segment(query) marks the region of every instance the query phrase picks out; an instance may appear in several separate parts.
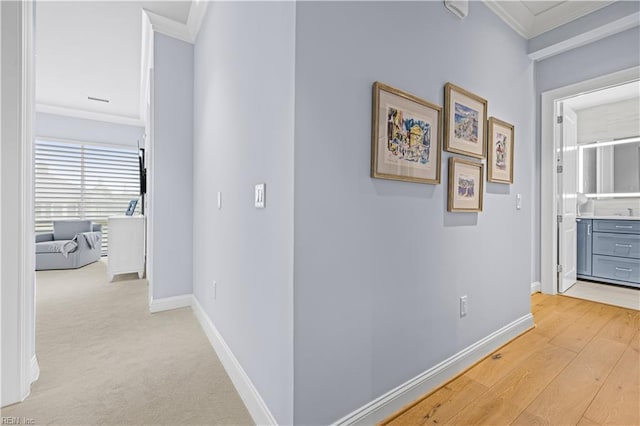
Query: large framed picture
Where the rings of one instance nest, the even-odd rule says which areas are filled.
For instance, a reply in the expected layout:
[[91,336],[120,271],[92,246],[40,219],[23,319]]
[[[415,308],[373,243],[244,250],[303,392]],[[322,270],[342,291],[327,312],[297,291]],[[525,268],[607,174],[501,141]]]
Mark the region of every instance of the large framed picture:
[[376,81],[373,86],[372,139],[371,174],[373,178],[377,178],[434,184],[440,184],[442,121],[442,108],[418,97]]
[[453,212],[481,212],[483,208],[483,193],[484,165],[481,163],[454,157],[450,157],[449,163],[448,202],[448,211]]
[[488,154],[487,159],[488,165],[487,180],[491,182],[510,184],[513,183],[514,165],[514,126],[506,122],[500,120],[494,117],[490,117],[488,121]]
[[450,83],[445,84],[445,147],[447,151],[482,159],[485,153],[485,138],[488,101],[468,91]]

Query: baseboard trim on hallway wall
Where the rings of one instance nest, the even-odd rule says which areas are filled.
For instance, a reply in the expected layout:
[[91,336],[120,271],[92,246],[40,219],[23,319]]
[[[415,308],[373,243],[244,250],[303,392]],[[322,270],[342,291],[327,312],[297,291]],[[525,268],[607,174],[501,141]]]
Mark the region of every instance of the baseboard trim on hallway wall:
[[541,282],[537,281],[532,283],[531,284],[531,294],[538,293],[536,292],[541,292]]
[[186,295],[182,295],[158,299],[153,299],[150,304],[149,309],[151,313],[159,312],[192,306],[193,297],[190,293]]
[[473,344],[433,367],[335,422],[334,425],[368,425],[375,424],[395,413],[408,404],[431,391],[441,386],[489,354],[534,326],[533,315],[527,314]]
[[277,422],[256,388],[243,368],[197,299],[193,295],[192,308],[194,313],[231,380],[254,421],[258,425],[277,425]]
[[31,371],[30,383],[32,383],[38,380],[39,378],[40,372],[38,360],[36,355],[34,355],[31,360],[30,373]]

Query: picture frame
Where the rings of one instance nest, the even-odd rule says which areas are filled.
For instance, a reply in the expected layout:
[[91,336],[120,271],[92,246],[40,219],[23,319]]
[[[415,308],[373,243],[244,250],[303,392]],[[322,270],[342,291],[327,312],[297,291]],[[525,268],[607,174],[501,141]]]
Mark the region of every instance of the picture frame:
[[484,173],[484,164],[475,161],[454,157],[449,157],[448,184],[448,205],[447,210],[450,212],[481,212],[483,209]]
[[451,152],[481,159],[485,158],[486,142],[486,127],[488,104],[487,100],[462,88],[451,83],[445,83],[444,125],[445,131],[445,150]]
[[514,175],[514,125],[498,119],[494,117],[490,117],[488,121],[488,129],[487,133],[488,137],[487,154],[487,162],[488,166],[487,173],[487,181],[491,182],[507,184],[512,184]]
[[432,184],[440,184],[441,178],[442,107],[403,91],[376,81],[373,85],[371,177],[375,178]]
[[138,199],[133,199],[131,200],[130,201],[127,210],[125,214],[127,216],[132,216],[134,212],[138,202]]

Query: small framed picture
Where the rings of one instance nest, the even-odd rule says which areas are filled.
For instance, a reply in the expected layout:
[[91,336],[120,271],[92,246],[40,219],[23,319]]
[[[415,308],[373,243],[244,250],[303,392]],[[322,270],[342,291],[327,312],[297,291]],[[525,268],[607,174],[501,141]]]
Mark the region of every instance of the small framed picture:
[[418,97],[375,81],[373,90],[371,176],[376,178],[433,184],[440,184],[442,120],[442,108]]
[[488,153],[487,160],[488,164],[487,177],[487,181],[508,184],[513,184],[514,164],[514,126],[506,122],[500,120],[494,117],[490,117],[488,121]]
[[139,199],[132,199],[134,200],[130,200],[128,208],[125,214],[128,216],[132,216],[135,210],[138,200]]
[[468,91],[450,83],[446,83],[445,88],[445,150],[456,153],[482,159],[485,154],[485,137],[488,101]]
[[484,165],[481,163],[454,157],[450,157],[449,163],[448,202],[448,211],[453,212],[481,212],[483,208],[483,193]]

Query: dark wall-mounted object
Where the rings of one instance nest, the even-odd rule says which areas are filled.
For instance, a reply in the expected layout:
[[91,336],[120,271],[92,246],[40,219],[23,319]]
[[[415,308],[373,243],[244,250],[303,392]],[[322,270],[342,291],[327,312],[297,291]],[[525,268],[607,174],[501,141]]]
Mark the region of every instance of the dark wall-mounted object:
[[140,194],[141,196],[146,194],[146,178],[145,155],[145,148],[139,148],[139,166],[140,188]]

